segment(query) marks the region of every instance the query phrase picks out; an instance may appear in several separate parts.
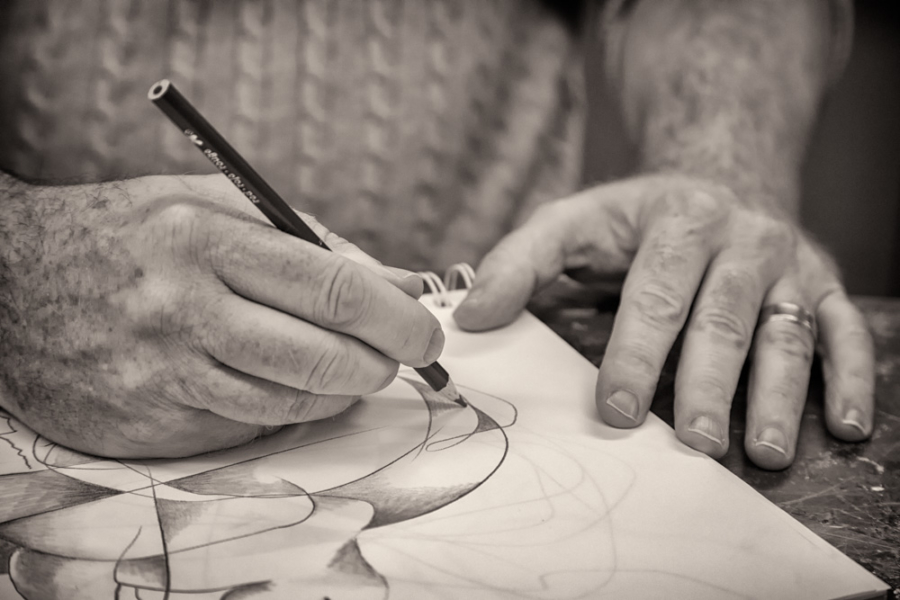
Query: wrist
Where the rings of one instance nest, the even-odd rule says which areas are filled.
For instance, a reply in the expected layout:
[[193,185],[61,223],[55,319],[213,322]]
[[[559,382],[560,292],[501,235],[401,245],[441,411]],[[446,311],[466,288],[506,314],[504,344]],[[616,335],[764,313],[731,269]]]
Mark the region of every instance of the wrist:
[[640,164],[639,171],[644,174],[676,175],[726,188],[733,193],[741,205],[795,222],[799,217],[800,183],[799,167],[791,169],[779,169],[760,167],[740,167],[738,163],[717,164],[696,159],[689,152],[685,152],[676,160],[645,160]]
[[831,40],[828,4],[811,0],[803,2],[732,3],[636,2],[627,13],[611,21],[610,30],[620,32],[609,41],[616,46],[617,61],[609,66],[618,85],[626,129],[639,151],[639,167],[642,172],[679,172],[729,186],[745,205],[794,216],[798,213],[800,171],[806,146],[829,75]]

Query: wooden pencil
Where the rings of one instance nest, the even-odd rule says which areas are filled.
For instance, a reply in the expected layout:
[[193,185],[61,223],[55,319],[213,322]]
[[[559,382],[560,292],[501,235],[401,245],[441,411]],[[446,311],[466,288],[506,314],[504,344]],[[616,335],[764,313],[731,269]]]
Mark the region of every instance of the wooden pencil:
[[[179,129],[197,148],[208,159],[281,231],[317,245],[325,250],[331,250],[286,202],[249,164],[176,88],[170,81],[164,79],[151,86],[148,97]],[[446,371],[437,361],[430,365],[415,369],[431,388],[447,399],[464,407],[468,405],[456,388]]]

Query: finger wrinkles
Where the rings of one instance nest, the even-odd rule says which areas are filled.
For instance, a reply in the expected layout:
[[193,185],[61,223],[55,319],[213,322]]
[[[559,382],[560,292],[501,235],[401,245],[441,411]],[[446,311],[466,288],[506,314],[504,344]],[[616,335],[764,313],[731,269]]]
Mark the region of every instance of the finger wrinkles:
[[306,372],[305,385],[302,385],[302,389],[315,393],[325,393],[336,388],[338,384],[346,380],[353,365],[343,346],[332,343],[321,343],[317,349],[315,361],[304,370]]
[[283,423],[300,423],[307,420],[307,416],[312,412],[313,408],[319,400],[319,396],[307,396],[298,389],[292,401],[284,405],[284,414],[278,417],[278,422]]
[[208,322],[198,336],[210,356],[220,362],[238,371],[290,387],[315,393],[352,395],[372,392],[380,388],[397,371],[397,363],[350,336],[325,330],[280,312],[255,304],[234,296],[226,296],[207,317]]
[[646,250],[641,253],[640,267],[646,270],[651,275],[662,278],[681,271],[692,260],[696,260],[697,248],[705,246],[705,237],[697,234],[697,229],[683,226],[684,224],[668,222],[655,229],[649,233],[650,239],[645,242]]
[[732,386],[722,380],[717,365],[713,364],[707,365],[707,370],[705,369],[695,374],[691,381],[692,396],[714,402],[715,412],[727,412],[734,393]]
[[312,308],[312,320],[317,323],[343,330],[351,329],[365,317],[370,302],[368,291],[370,287],[365,285],[361,274],[353,263],[335,256],[320,273],[321,284],[312,287],[320,289]]
[[792,323],[780,324],[776,322],[772,322],[761,328],[761,339],[766,347],[792,358],[796,358],[806,362],[812,362],[812,354],[814,350],[812,336],[809,331],[802,327]]
[[668,329],[681,327],[684,323],[689,305],[687,301],[679,291],[671,284],[664,280],[658,280],[645,283],[631,295],[630,302],[642,321],[650,326],[661,326]]
[[727,307],[709,304],[702,307],[695,313],[693,321],[693,329],[712,335],[719,341],[727,342],[737,349],[742,351],[748,348],[751,340],[752,332],[750,325],[733,310]]
[[646,387],[649,382],[654,387],[666,356],[647,346],[632,340],[617,349],[611,363],[612,371],[620,371],[614,375],[617,380],[629,380],[633,388]]
[[344,411],[355,402],[356,398],[348,396],[333,396],[312,394],[297,390],[292,401],[284,404],[284,409],[276,418],[273,424],[284,424],[301,423],[334,416]]

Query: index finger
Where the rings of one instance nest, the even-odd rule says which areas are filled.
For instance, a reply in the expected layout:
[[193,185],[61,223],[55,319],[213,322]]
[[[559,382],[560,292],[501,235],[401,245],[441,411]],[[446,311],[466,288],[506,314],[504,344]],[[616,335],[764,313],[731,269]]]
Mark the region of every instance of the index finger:
[[663,367],[672,346],[685,323],[698,287],[712,255],[710,230],[716,225],[716,219],[707,219],[705,226],[687,214],[677,211],[649,224],[642,244],[624,283],[620,304],[598,376],[596,394],[598,411],[605,422],[618,427],[635,427],[644,421],[651,405]]
[[279,310],[327,329],[355,337],[395,360],[411,366],[424,366],[436,360],[443,346],[443,334],[436,318],[419,302],[372,271],[341,255],[255,223],[214,215],[209,224],[212,231],[208,255],[215,273],[234,292],[246,298]]
[[506,236],[483,260],[477,270],[474,286],[454,313],[454,317],[462,329],[482,330],[505,325],[515,319],[535,292],[553,281],[566,270],[589,267],[598,274],[624,272],[632,257],[635,234],[631,221],[632,216],[610,209],[612,203],[627,192],[621,183],[588,190],[572,197],[541,206],[523,226]]
[[[384,266],[381,262],[367,254],[357,246],[330,231],[313,216],[295,209],[294,211],[331,250],[365,266],[414,298],[420,297],[424,290],[424,283],[417,275],[407,270]],[[271,225],[261,212],[249,202],[239,190],[223,174],[184,176],[175,178],[192,193],[213,201],[224,202],[226,206],[233,207],[244,217],[262,224]],[[157,178],[153,185],[160,185]]]

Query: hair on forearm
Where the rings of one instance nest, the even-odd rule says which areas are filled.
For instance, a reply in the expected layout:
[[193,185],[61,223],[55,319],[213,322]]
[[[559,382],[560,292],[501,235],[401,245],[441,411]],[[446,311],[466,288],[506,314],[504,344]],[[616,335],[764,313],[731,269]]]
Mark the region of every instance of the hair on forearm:
[[841,3],[844,19],[838,24],[834,9],[821,0],[669,0],[665,2],[643,1],[626,3],[607,15],[607,74],[617,83],[627,129],[639,147],[641,171],[679,171],[729,185],[745,202],[789,214],[796,214],[799,194],[799,171],[823,93],[835,73],[835,62],[847,57],[835,33],[849,26],[849,4]]

